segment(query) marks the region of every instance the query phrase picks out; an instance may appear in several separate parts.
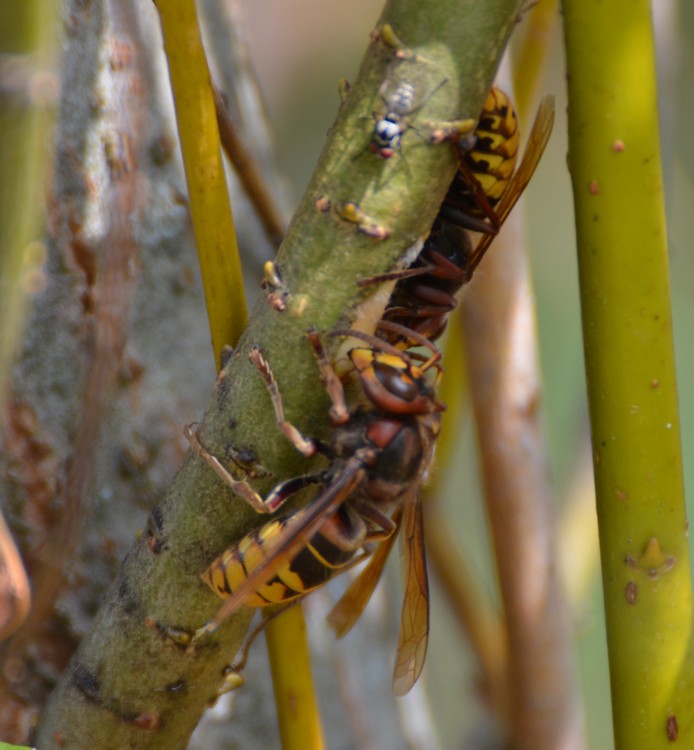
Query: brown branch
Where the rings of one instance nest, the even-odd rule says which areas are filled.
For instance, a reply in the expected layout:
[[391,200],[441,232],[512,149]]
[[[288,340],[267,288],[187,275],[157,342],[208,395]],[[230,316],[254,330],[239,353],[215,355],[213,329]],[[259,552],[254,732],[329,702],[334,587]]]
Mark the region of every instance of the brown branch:
[[218,89],[214,89],[216,114],[222,145],[244,189],[256,212],[271,243],[276,249],[282,241],[286,228],[258,165],[250,152],[243,142],[227,109],[224,96]]
[[463,297],[462,309],[468,358],[470,390],[475,411],[484,482],[507,627],[510,740],[514,750],[582,748],[581,720],[575,684],[567,604],[559,585],[556,558],[556,522],[552,490],[548,481],[548,459],[540,407],[540,390],[531,291],[518,230],[513,231],[509,220],[483,267]]

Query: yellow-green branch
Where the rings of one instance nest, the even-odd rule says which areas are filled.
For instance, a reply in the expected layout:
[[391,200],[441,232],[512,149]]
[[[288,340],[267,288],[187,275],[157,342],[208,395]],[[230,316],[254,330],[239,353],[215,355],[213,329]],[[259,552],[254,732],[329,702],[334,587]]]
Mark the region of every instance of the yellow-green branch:
[[324,746],[323,734],[312,676],[305,621],[301,607],[295,606],[284,613],[278,618],[269,622],[266,628],[266,635],[272,673],[276,707],[283,750],[322,750]]
[[176,114],[186,175],[193,227],[202,274],[213,346],[218,370],[220,366],[220,352],[225,345],[235,345],[248,322],[241,267],[223,165],[213,92],[206,60],[200,37],[194,0],[155,0],[160,16],[176,109]]
[[689,647],[692,616],[691,582],[683,484],[659,142],[656,73],[650,3],[646,0],[563,0],[569,79],[570,166],[576,207],[582,311],[599,522],[616,747],[630,750],[667,748],[677,739],[683,748],[694,744],[691,699],[692,660]]

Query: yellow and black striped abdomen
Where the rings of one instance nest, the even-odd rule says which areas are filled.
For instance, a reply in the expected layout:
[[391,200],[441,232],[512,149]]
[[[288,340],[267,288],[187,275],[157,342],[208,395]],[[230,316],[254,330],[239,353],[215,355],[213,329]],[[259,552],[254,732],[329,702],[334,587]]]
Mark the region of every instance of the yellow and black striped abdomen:
[[493,87],[487,97],[475,132],[476,140],[475,146],[463,156],[465,162],[480,184],[492,208],[500,200],[507,188],[515,169],[519,147],[519,134],[516,114],[510,98],[500,89]]
[[[319,530],[302,550],[292,559],[287,559],[271,579],[258,587],[257,591],[243,602],[245,606],[257,607],[288,602],[309,592],[326,582],[338,572],[352,563],[360,545],[355,549],[342,549],[336,545]],[[229,548],[213,562],[201,576],[203,580],[220,598],[225,599],[232,595],[247,578],[267,559],[282,552],[277,543],[286,528],[299,520],[302,511],[297,511],[274,519],[248,534],[237,544]]]

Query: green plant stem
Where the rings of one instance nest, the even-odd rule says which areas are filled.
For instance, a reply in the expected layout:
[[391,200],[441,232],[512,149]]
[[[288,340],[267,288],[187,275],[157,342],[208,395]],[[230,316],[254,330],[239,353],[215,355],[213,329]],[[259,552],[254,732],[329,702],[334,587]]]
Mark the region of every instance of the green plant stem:
[[247,313],[241,266],[223,165],[213,92],[208,68],[200,36],[194,0],[155,0],[160,16],[176,109],[176,114],[188,189],[192,220],[202,275],[213,347],[218,369],[223,346],[236,344],[247,322]]
[[[517,0],[494,0],[483,5],[450,1],[426,6],[417,0],[395,0],[387,5],[381,22],[389,22],[418,58],[397,59],[395,51],[377,40],[370,43],[358,77],[333,127],[317,168],[277,258],[287,297],[283,312],[261,298],[239,345],[218,378],[200,429],[200,441],[226,464],[232,448],[253,456],[269,474],[255,484],[264,492],[279,479],[303,473],[308,466],[278,433],[265,386],[247,357],[251,346],[260,345],[272,367],[284,399],[287,415],[308,435],[323,437],[328,429],[327,400],[305,335],[309,325],[325,332],[359,319],[366,328],[381,316],[377,307],[367,313],[357,307],[373,290],[357,287],[357,279],[389,270],[417,249],[433,220],[456,167],[452,148],[427,144],[413,127],[404,133],[402,151],[386,162],[365,151],[373,126],[372,113],[384,110],[380,92],[383,81],[407,81],[414,86],[422,107],[411,117],[418,123],[476,117],[518,13]],[[226,665],[241,642],[251,613],[244,607],[210,638],[191,644],[190,637],[218,610],[218,599],[201,583],[199,575],[220,552],[263,520],[235,496],[198,457],[189,453],[166,498],[149,521],[149,530],[134,545],[106,601],[45,712],[39,732],[41,750],[57,748],[56,735],[73,748],[183,748],[204,709],[214,697]],[[343,220],[335,210],[348,201],[356,204],[390,235],[383,242],[360,230],[368,227]],[[326,344],[332,352],[337,342],[326,336]],[[168,691],[170,684],[183,685],[185,689]]]
[[305,620],[301,606],[294,606],[268,623],[265,630],[271,668],[281,741],[283,750],[322,750],[325,746],[311,670]]
[[650,3],[645,0],[612,2],[564,0],[565,33],[569,76],[570,167],[575,200],[585,355],[592,433],[616,747],[631,750],[673,747],[676,738],[683,747],[692,745],[691,673],[693,664],[690,649],[692,604],[669,289],[667,245],[659,147],[656,73]]

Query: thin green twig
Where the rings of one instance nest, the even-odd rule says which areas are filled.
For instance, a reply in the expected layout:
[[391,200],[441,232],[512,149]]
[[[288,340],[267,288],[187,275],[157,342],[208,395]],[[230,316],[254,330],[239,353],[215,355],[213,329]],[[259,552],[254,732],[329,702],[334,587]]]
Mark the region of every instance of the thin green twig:
[[205,55],[200,36],[194,0],[155,0],[160,15],[175,104],[193,225],[208,311],[213,348],[219,370],[221,352],[224,345],[236,345],[247,322],[247,312],[241,266],[221,154],[213,91]]

